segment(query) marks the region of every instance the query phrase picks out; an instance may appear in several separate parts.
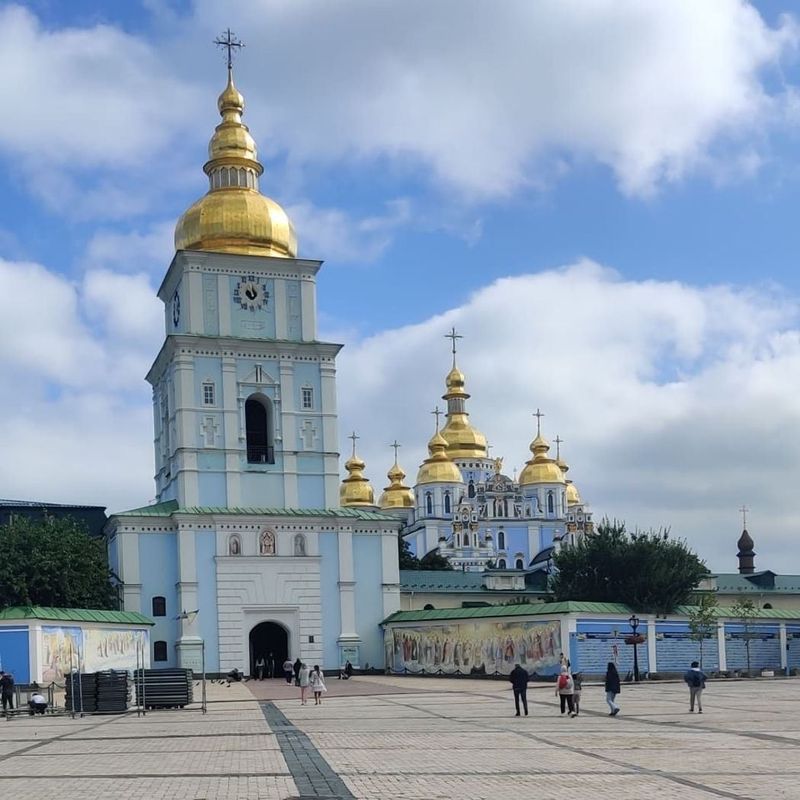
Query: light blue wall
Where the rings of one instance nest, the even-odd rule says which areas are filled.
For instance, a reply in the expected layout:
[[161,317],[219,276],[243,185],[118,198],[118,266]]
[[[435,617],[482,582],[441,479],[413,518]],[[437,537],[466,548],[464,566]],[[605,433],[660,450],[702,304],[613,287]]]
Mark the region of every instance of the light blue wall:
[[214,531],[200,531],[195,533],[195,552],[198,587],[198,619],[199,634],[205,641],[206,668],[208,672],[219,672],[219,663],[218,620],[216,597],[216,566],[215,562],[216,544],[216,535]]
[[229,302],[231,310],[231,330],[233,336],[247,338],[260,338],[275,339],[275,320],[274,279],[254,276],[257,281],[265,285],[268,297],[264,307],[256,310],[244,309],[233,301],[234,292],[242,276],[230,276],[228,298],[221,298],[221,302]]
[[11,673],[18,684],[25,684],[30,682],[29,641],[29,630],[27,626],[15,625],[0,626],[0,669]]
[[219,296],[217,275],[213,273],[204,273],[202,277],[203,307],[203,313],[204,319],[203,330],[206,335],[219,335]]
[[[155,641],[163,640],[168,642],[167,653],[169,659],[165,662],[153,662],[153,666],[177,666],[175,643],[179,635],[179,622],[176,618],[179,613],[177,593],[178,569],[176,537],[174,533],[155,533],[147,532],[138,535],[141,584],[141,595],[142,613],[154,620],[155,625],[150,634],[152,658],[152,646]],[[153,596],[164,596],[166,600],[166,617],[152,617],[152,600]]]
[[335,669],[341,666],[337,641],[338,636],[341,629],[341,619],[338,586],[338,538],[335,532],[320,532],[319,537],[319,545],[321,560],[320,591],[322,618],[323,644],[323,660],[325,669]]
[[[573,670],[589,673],[605,673],[608,662],[614,661],[614,645],[617,649],[616,661],[618,670],[623,678],[627,672],[633,669],[633,646],[624,644],[624,637],[632,633],[625,620],[612,620],[582,621],[578,620],[577,625],[577,636],[572,639],[573,650],[570,654]],[[640,673],[649,670],[648,660],[647,643],[637,645],[639,669]],[[618,631],[618,638],[613,637],[613,630]],[[639,633],[646,633],[646,629],[639,628]]]
[[273,465],[245,465],[241,477],[241,505],[245,507],[270,507],[281,508],[285,506],[283,477],[281,466],[277,463]]
[[[750,653],[750,665],[752,670],[768,668],[780,670],[780,647],[778,626],[752,626],[749,649]],[[739,625],[732,624],[725,626],[726,632],[726,652],[727,666],[728,670],[747,669],[747,650],[745,633],[743,627]]]
[[286,294],[286,302],[287,329],[288,340],[297,341],[301,340],[302,328],[302,306],[300,280],[285,280]]
[[220,471],[214,472],[204,472],[202,471],[198,473],[198,494],[200,506],[221,507],[227,506],[227,489],[225,473]]
[[371,666],[382,667],[384,662],[383,635],[379,626],[383,618],[382,578],[381,574],[382,554],[381,536],[376,535],[353,535],[354,573],[356,583],[355,602],[356,606],[356,626],[363,643],[360,652],[361,667],[367,663]]
[[[687,670],[693,661],[700,661],[700,642],[691,638],[688,624],[676,623],[659,623],[656,627],[657,634],[656,641],[656,664],[658,672],[679,672]],[[703,670],[719,670],[719,651],[717,634],[715,630],[711,635],[705,638],[703,644]]]
[[298,475],[298,503],[300,508],[313,509],[320,509],[325,507],[324,478],[320,475]]

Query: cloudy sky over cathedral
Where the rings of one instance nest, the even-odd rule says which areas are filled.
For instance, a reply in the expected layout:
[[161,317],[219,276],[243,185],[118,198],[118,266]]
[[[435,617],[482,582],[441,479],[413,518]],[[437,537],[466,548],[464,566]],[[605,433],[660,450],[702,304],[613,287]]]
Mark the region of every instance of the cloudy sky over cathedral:
[[163,308],[155,293],[173,254],[174,220],[208,185],[201,168],[218,114],[213,100],[225,84],[225,61],[211,42],[228,25],[247,43],[234,68],[265,171],[260,189],[283,204],[296,224],[300,257],[324,259],[318,294],[321,337],[347,345],[339,359],[340,436],[356,427],[367,474],[379,491],[393,458],[390,441],[401,441],[400,462],[412,478],[423,457],[450,364],[447,330],[456,326],[472,417],[510,473],[528,459],[538,406],[544,435],[563,438],[562,453],[596,520],[607,514],[639,527],[664,526],[690,541],[714,570],[734,571],[741,505],[747,503],[759,568],[800,571],[794,489],[800,474],[800,225],[800,17],[784,2],[586,0],[401,2],[270,0],[103,2],[99,1],[0,3],[2,213],[0,224],[0,494],[12,498],[107,505],[110,511],[147,504],[153,499],[152,396],[144,377],[165,335]]

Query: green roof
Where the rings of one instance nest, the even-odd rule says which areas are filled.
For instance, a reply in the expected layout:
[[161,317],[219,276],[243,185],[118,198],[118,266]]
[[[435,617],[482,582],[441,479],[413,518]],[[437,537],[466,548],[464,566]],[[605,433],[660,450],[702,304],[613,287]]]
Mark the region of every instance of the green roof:
[[384,521],[399,522],[398,517],[366,509],[349,507],[328,509],[237,507],[179,507],[177,501],[171,500],[157,504],[115,513],[111,517],[131,517],[170,516],[174,514],[195,515],[241,515],[283,517],[317,517],[355,519],[366,521]]
[[467,572],[460,570],[400,570],[400,579],[401,591],[408,592],[453,593],[475,592],[480,593],[502,593],[512,596],[548,593],[546,583],[547,575],[542,571],[525,574],[525,587],[518,588],[486,589],[484,579],[493,572]]
[[12,620],[31,619],[70,622],[87,622],[121,624],[151,625],[155,624],[151,619],[137,612],[131,612],[111,610],[58,608],[35,606],[16,606],[0,609],[0,620]]

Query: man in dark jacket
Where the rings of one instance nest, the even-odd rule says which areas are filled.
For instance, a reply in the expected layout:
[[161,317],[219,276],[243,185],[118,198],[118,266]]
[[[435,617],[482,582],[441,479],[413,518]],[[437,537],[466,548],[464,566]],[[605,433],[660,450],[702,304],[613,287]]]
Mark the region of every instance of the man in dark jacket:
[[300,680],[299,676],[302,665],[301,661],[298,657],[294,663],[293,667],[295,683],[296,687],[300,685]]
[[512,684],[516,711],[516,716],[520,716],[520,699],[524,709],[524,714],[528,716],[528,708],[526,692],[529,679],[529,674],[520,664],[516,664],[515,669],[509,674],[509,679]]
[[0,698],[2,702],[2,710],[5,711],[8,709],[13,711],[14,683],[14,679],[10,672],[0,672]]
[[706,676],[699,667],[699,662],[693,661],[690,668],[684,675],[684,679],[690,690],[690,713],[694,713],[695,700],[697,703],[698,709],[698,713],[703,713],[702,704],[702,693],[706,683]]

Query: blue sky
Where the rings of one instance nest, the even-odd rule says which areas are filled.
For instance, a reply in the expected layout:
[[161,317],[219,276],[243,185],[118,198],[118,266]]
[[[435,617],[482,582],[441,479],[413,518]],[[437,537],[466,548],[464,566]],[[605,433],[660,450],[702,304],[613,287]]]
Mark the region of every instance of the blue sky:
[[[524,463],[534,407],[545,407],[550,436],[563,434],[580,488],[598,510],[643,525],[672,525],[722,568],[730,568],[738,505],[746,501],[771,538],[759,551],[777,558],[793,540],[792,512],[777,484],[797,479],[798,411],[793,402],[798,362],[800,143],[798,20],[787,2],[507,2],[499,14],[478,0],[396,3],[251,0],[125,3],[41,0],[22,4],[0,3],[5,119],[0,125],[2,207],[0,333],[0,402],[8,457],[0,477],[10,495],[123,506],[151,500],[150,420],[144,374],[162,337],[154,291],[170,259],[173,221],[206,189],[202,168],[224,78],[224,60],[210,42],[227,24],[247,42],[235,72],[266,170],[261,189],[289,208],[298,229],[301,255],[324,259],[318,302],[323,332],[347,344],[339,370],[343,435],[358,420],[369,473],[378,488],[389,465],[386,444],[398,435],[411,476],[421,458],[448,358],[442,335],[452,323],[463,328],[462,362],[473,392],[473,418],[513,466]],[[109,470],[109,440],[129,454],[116,479]],[[31,453],[32,435],[50,455],[47,465]],[[734,441],[749,441],[746,459]]]

